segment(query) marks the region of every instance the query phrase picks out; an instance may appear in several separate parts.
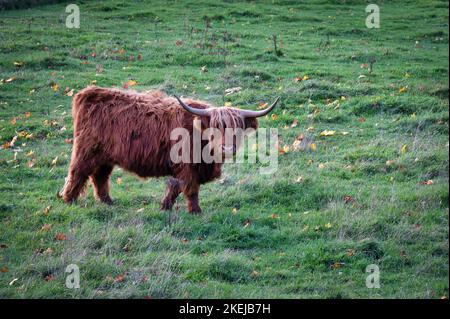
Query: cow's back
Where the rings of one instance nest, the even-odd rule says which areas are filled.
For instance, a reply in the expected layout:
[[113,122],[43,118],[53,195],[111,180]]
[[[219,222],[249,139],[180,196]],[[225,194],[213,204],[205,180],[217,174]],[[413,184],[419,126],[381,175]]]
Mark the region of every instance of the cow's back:
[[143,177],[152,176],[161,176],[170,174],[170,132],[173,128],[182,125],[178,122],[180,117],[180,109],[173,101],[163,93],[159,91],[143,93],[96,87],[89,87],[80,91],[74,98],[73,105],[74,129],[75,141],[78,146],[90,145],[95,148],[92,153],[97,152],[116,164]]

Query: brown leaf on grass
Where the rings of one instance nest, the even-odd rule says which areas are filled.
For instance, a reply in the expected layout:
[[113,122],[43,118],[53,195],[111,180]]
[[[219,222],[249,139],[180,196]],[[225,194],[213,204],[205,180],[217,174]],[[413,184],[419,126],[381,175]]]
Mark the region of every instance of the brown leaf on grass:
[[185,43],[181,40],[177,40],[175,44],[177,45],[175,46],[181,46]]
[[44,212],[45,215],[48,215],[50,211],[50,209],[53,207],[50,205],[46,207],[45,207],[43,212]]
[[29,161],[28,161],[27,165],[29,168],[33,168],[36,164],[37,161],[35,157],[34,157]]
[[115,278],[113,282],[114,283],[123,282],[125,280],[126,274],[122,274],[124,275],[120,275]]
[[17,123],[17,118],[15,117],[13,119],[12,118],[10,122],[13,126],[14,125]]
[[419,184],[424,185],[430,186],[428,185],[433,185],[433,180],[426,180],[428,181],[424,181]]
[[356,201],[352,196],[348,195],[347,195],[345,196],[344,197],[344,201],[346,204],[349,203],[355,203]]
[[0,270],[2,273],[6,273],[9,272],[9,268],[5,266],[0,269]]
[[55,280],[55,276],[54,276],[51,274],[48,275],[43,279],[48,282],[51,281]]
[[41,228],[41,230],[42,232],[51,230],[52,226],[52,224],[44,224]]
[[55,237],[56,240],[59,241],[63,241],[67,240],[67,236],[63,233],[57,233]]
[[356,251],[355,249],[348,249],[346,253],[346,255],[350,257],[355,255]]
[[330,265],[331,270],[332,269],[338,269],[342,268],[345,264],[346,263],[340,262],[336,262]]
[[27,111],[26,113],[25,111],[25,117],[27,118],[31,117],[31,112]]
[[143,56],[140,52],[137,57],[138,60],[143,60]]
[[359,120],[360,123],[363,123],[367,120],[363,117],[360,117]]
[[274,213],[275,214],[271,214],[270,217],[273,219],[278,219],[279,217],[279,215]]
[[65,139],[65,143],[69,144],[73,144],[73,139],[69,138],[67,139]]
[[13,147],[18,138],[17,134],[16,136],[14,136],[10,142],[7,142],[3,144],[3,149],[7,149]]
[[9,247],[5,244],[0,244],[0,249],[5,249]]
[[65,91],[65,95],[71,97],[72,97],[74,93],[74,89],[71,89],[67,87]]

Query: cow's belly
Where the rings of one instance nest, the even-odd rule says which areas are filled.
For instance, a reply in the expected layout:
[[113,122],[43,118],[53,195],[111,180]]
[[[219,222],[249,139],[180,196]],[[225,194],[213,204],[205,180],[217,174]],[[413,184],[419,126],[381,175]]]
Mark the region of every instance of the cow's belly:
[[126,147],[122,147],[120,152],[115,152],[112,156],[116,165],[139,176],[144,178],[149,177],[158,177],[172,175],[172,164],[169,156],[170,152],[164,147],[160,145],[152,148],[146,147],[139,143],[131,143]]

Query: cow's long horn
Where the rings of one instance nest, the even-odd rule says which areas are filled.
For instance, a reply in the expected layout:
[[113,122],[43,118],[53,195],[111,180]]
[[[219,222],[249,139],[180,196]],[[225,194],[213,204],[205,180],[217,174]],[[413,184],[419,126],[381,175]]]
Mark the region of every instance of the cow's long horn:
[[179,97],[175,95],[175,97],[183,108],[187,111],[193,114],[200,116],[210,116],[210,114],[208,110],[204,109],[200,109],[194,108],[184,103]]
[[280,99],[280,97],[277,97],[277,98],[270,107],[266,108],[267,109],[257,111],[249,110],[240,110],[241,116],[245,117],[246,118],[253,117],[251,118],[261,117],[267,114],[273,110],[273,109],[277,104]]

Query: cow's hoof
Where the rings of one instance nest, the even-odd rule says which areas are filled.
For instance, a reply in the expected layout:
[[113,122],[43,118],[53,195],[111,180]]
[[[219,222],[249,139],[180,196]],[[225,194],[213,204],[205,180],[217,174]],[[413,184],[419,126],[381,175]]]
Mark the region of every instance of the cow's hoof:
[[199,206],[198,208],[194,208],[189,210],[189,213],[195,215],[201,214],[202,212],[201,208]]
[[108,205],[113,205],[115,202],[112,198],[108,197],[110,198],[105,198],[101,199],[101,202]]
[[171,210],[173,205],[165,203],[162,203],[161,206],[160,210],[163,211],[167,211]]
[[174,202],[169,201],[171,200],[164,199],[161,203],[161,205],[160,210],[165,211],[171,210],[174,204]]

